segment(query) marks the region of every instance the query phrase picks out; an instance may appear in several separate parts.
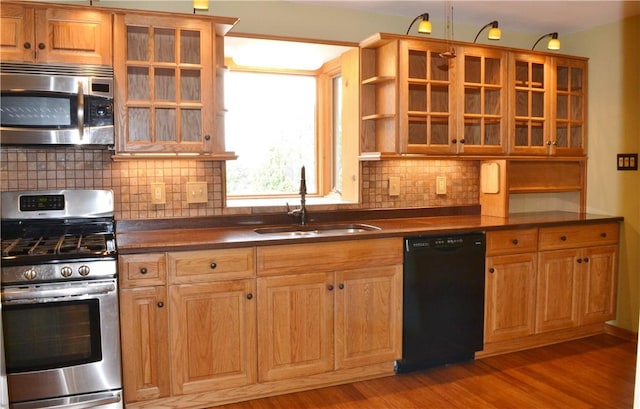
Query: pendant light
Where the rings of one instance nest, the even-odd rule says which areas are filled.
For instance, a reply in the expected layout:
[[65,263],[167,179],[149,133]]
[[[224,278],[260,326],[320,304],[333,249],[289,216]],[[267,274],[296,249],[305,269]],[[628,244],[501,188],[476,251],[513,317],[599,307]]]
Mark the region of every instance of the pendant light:
[[413,25],[418,19],[422,18],[418,26],[418,32],[424,34],[430,34],[432,30],[432,25],[430,21],[429,20],[429,13],[423,13],[423,14],[416,16],[409,26],[406,33],[408,35]]

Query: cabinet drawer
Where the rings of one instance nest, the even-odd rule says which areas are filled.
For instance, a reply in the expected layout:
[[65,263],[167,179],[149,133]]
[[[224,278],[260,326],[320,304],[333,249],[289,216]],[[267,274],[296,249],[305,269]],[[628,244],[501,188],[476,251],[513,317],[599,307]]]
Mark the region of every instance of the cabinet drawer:
[[259,276],[267,276],[287,274],[294,274],[316,272],[327,272],[374,266],[402,264],[403,254],[403,238],[386,238],[384,239],[376,239],[341,241],[316,243],[266,246],[257,248],[257,268]]
[[119,267],[120,287],[125,288],[153,286],[166,284],[166,263],[164,253],[150,253],[146,254],[119,255]]
[[568,225],[564,226],[540,228],[539,235],[539,250],[548,250],[568,248],[576,248],[581,247],[614,244],[618,243],[619,227],[618,223],[607,223],[605,224],[583,225]]
[[538,228],[532,228],[530,229],[517,229],[494,231],[487,232],[486,236],[487,250],[487,255],[490,256],[494,255],[513,254],[529,252],[534,252],[537,250],[538,232]]
[[236,248],[234,249],[206,250],[198,251],[172,252],[167,254],[168,269],[171,283],[189,283],[248,278],[255,277],[255,248]]

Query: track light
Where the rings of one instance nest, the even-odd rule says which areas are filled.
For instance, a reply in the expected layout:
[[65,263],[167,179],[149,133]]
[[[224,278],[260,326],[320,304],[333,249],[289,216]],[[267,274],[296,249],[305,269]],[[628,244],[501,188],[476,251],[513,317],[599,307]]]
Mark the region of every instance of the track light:
[[482,27],[477,34],[473,42],[475,43],[477,40],[481,32],[485,29],[489,27],[491,27],[491,28],[488,33],[488,39],[491,40],[500,40],[501,38],[501,31],[498,26],[498,21],[493,21],[491,22]]
[[406,33],[408,35],[413,25],[418,19],[422,18],[422,21],[419,23],[418,28],[418,32],[424,34],[430,34],[432,30],[432,26],[430,21],[429,20],[429,15],[428,13],[424,13],[420,15],[416,16],[409,26]]
[[558,38],[558,33],[556,32],[552,32],[554,33],[549,33],[542,36],[535,42],[532,48],[532,50],[534,50],[536,46],[543,38],[547,37],[551,37],[547,45],[547,49],[552,50],[559,50],[560,48],[560,41]]

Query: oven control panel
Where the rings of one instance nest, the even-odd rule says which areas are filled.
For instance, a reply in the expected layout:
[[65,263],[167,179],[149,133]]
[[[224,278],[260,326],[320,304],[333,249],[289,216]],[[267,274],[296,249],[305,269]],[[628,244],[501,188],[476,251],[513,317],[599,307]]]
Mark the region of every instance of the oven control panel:
[[22,195],[19,199],[19,207],[20,211],[31,211],[54,210],[64,210],[65,202],[64,195],[60,194],[54,195]]
[[72,280],[80,280],[116,277],[117,267],[117,260],[91,260],[93,261],[61,263],[32,265],[28,266],[3,266],[1,271],[2,277],[2,286],[20,283],[41,282],[50,282]]

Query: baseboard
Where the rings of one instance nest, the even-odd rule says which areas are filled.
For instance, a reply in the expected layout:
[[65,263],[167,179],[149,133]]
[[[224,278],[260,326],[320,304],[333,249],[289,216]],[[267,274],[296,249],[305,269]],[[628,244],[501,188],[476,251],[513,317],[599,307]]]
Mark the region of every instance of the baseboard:
[[638,339],[638,333],[633,331],[622,328],[612,325],[608,323],[605,323],[605,333],[613,336],[633,342],[637,343]]

